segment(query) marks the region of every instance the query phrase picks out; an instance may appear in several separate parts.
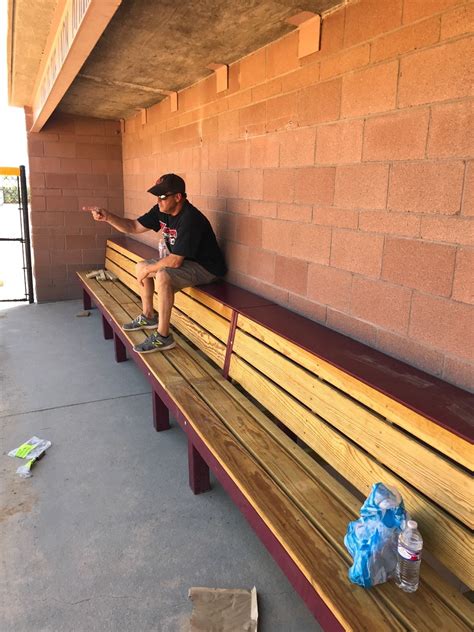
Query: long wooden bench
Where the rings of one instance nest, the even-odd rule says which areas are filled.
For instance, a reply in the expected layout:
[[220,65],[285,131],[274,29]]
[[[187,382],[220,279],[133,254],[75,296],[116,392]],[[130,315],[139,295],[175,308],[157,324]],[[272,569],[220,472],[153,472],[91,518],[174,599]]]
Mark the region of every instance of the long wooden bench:
[[[171,320],[178,346],[171,351],[140,356],[130,349],[147,334],[140,332],[124,333],[120,326],[141,311],[134,274],[136,261],[154,256],[153,250],[129,238],[108,241],[105,265],[119,280],[99,282],[79,272],[86,310],[94,303],[102,313],[105,337],[114,339],[117,362],[131,356],[152,384],[155,429],[168,429],[170,412],[188,436],[189,482],[195,494],[209,489],[209,467],[248,520],[325,630],[394,630],[473,630],[474,610],[465,591],[473,586],[472,441],[473,398],[470,394],[293,313],[261,297],[224,282],[178,292]],[[357,517],[362,500],[378,480],[398,487],[409,511],[419,523],[425,542],[420,589],[414,594],[406,594],[390,582],[367,591],[350,583],[346,575],[351,561],[342,541],[349,521]]]

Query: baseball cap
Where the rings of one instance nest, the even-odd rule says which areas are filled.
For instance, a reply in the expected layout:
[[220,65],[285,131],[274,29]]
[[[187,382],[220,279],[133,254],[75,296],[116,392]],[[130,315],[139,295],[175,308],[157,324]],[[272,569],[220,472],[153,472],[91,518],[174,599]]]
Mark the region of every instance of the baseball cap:
[[148,192],[156,196],[169,193],[178,193],[185,194],[185,183],[183,179],[179,176],[175,174],[163,174],[149,190],[148,188]]

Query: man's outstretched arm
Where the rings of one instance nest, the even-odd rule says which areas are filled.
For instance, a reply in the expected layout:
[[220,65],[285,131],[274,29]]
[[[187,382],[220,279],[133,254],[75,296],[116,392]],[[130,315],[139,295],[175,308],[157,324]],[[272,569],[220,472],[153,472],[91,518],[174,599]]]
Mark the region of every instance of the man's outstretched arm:
[[130,219],[118,216],[103,208],[89,206],[91,207],[83,207],[83,211],[90,211],[94,220],[97,221],[104,221],[108,223],[120,232],[131,234],[138,234],[146,232],[151,229],[144,227],[141,223],[134,219]]

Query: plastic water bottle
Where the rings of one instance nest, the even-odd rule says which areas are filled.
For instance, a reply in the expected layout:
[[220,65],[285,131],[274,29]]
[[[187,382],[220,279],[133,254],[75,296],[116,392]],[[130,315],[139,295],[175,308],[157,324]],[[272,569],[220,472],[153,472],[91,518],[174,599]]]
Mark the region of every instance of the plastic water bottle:
[[404,529],[400,534],[398,540],[398,552],[397,571],[396,575],[398,587],[407,592],[414,592],[418,589],[419,581],[419,576],[423,544],[423,540],[418,528],[417,522],[413,520],[408,520]]

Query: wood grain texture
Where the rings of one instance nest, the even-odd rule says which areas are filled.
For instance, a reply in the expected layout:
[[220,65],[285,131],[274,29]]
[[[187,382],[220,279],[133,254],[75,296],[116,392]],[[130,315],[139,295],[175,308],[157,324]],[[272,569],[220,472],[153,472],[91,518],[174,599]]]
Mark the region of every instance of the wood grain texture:
[[473,470],[474,458],[474,446],[461,438],[383,394],[291,342],[240,314],[238,324],[241,329],[272,348],[280,352],[306,369],[340,389],[411,434],[425,442],[468,469]]
[[382,463],[469,526],[473,527],[474,488],[469,474],[439,454],[402,432],[397,428],[338,390],[315,377],[308,379],[308,372],[282,355],[238,329],[234,342],[234,352],[289,393],[371,454]]
[[351,441],[346,438],[320,417],[292,398],[281,388],[260,373],[233,353],[230,368],[230,376],[303,440],[308,445],[338,472],[365,495],[367,496],[374,482],[382,481],[398,488],[402,494],[407,508],[418,521],[423,532],[426,547],[456,575],[470,586],[474,583],[473,568],[474,555],[471,531],[460,524],[439,507],[402,480]]
[[[444,582],[424,565],[421,586],[416,596],[417,608],[410,607],[414,596],[403,594],[390,583],[368,592],[350,585],[346,575],[350,559],[341,541],[348,521],[356,516],[360,503],[320,465],[290,440],[256,407],[247,398],[220,375],[201,353],[176,334],[177,347],[164,354],[150,354],[143,358],[151,373],[183,411],[216,457],[221,462],[252,505],[265,520],[277,538],[283,542],[298,566],[336,613],[338,618],[348,630],[372,630],[375,623],[377,629],[392,630],[410,629],[431,632],[433,623],[441,629],[468,630],[469,615],[459,594],[452,596]],[[120,304],[126,294],[121,282],[99,282],[87,279],[82,275],[88,289],[119,326],[130,319],[139,299]],[[203,352],[212,356],[214,345],[225,351],[223,343],[206,332],[215,342],[203,342],[203,335],[194,331],[193,336],[201,345]],[[189,333],[200,326],[186,314],[175,309],[183,330]],[[141,341],[147,335],[143,332],[130,332],[125,335],[134,343]],[[328,556],[328,545],[334,551]],[[441,599],[440,592],[448,596]]]

